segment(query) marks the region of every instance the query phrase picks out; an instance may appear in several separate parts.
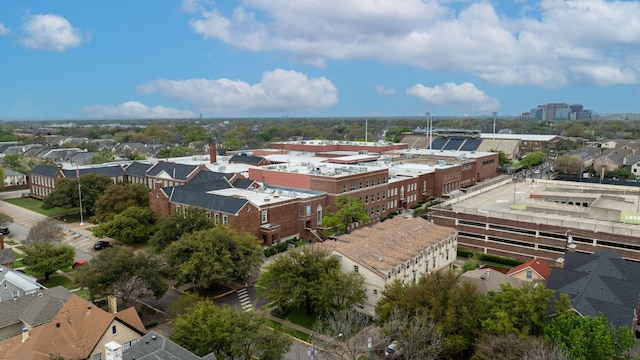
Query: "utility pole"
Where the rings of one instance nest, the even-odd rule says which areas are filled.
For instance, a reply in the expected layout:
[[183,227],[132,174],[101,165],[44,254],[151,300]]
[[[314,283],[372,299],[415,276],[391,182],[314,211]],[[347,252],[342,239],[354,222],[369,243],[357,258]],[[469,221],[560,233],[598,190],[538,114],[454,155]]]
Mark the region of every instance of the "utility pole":
[[492,113],[493,117],[493,140],[495,140],[496,128],[496,120],[497,112],[494,112]]

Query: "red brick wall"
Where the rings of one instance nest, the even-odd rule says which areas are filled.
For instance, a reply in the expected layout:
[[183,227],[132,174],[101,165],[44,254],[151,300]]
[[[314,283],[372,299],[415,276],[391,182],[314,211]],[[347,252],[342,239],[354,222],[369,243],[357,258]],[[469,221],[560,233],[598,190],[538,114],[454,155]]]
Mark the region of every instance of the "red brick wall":
[[260,168],[249,168],[249,179],[259,182],[274,185],[291,187],[305,189],[311,189],[311,184],[310,175],[297,173],[282,172]]

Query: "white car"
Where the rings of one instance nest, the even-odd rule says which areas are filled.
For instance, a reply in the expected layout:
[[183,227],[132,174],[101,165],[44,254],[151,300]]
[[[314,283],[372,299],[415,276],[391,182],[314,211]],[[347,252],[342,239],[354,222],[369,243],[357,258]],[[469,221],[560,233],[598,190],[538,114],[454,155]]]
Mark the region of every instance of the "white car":
[[536,169],[534,172],[535,174],[539,174],[540,172],[541,171]]

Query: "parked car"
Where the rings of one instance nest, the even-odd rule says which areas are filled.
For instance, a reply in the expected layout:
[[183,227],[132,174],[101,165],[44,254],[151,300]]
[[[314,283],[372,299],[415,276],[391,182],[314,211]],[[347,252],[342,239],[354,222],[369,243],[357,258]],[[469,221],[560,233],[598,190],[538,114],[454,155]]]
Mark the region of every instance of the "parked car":
[[402,359],[402,356],[397,348],[397,344],[398,345],[396,341],[394,341],[390,344],[389,344],[385,350],[384,354],[386,359]]
[[110,248],[114,246],[108,241],[104,241],[103,240],[96,242],[93,246],[95,250],[102,250],[106,248]]
[[5,226],[1,226],[0,229],[0,234],[5,235],[6,235],[10,234],[10,230]]

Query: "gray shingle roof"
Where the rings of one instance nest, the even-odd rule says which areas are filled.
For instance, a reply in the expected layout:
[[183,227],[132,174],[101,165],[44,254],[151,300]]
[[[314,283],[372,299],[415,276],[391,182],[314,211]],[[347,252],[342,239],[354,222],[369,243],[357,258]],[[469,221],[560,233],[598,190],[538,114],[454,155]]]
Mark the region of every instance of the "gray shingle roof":
[[0,302],[0,328],[17,323],[21,321],[31,326],[37,326],[52,320],[64,304],[71,294],[68,290],[61,286],[58,286],[50,289],[45,289],[37,295],[31,296],[30,295],[18,297],[15,301],[6,301]]
[[10,248],[0,249],[0,266],[2,266],[10,264],[14,262],[15,260],[15,256],[12,249]]
[[225,179],[228,180],[232,178],[233,174],[217,172],[209,171],[200,171],[195,177],[191,179],[190,184],[202,183],[221,180]]
[[548,283],[548,287],[561,293],[567,293],[571,298],[573,308],[584,316],[596,317],[600,311],[611,322],[617,326],[631,327],[634,311],[637,307],[640,293],[640,263],[625,260],[611,250],[604,250],[593,254],[586,254],[571,252],[565,254],[564,268],[554,268]]
[[[211,182],[206,184],[189,184],[181,186],[172,187],[168,187],[161,189],[170,197],[169,202],[185,205],[193,206],[204,209],[213,211],[217,211],[229,214],[236,214],[247,204],[248,200],[238,198],[206,193],[212,190]],[[232,187],[227,183],[227,188]],[[220,185],[223,183],[220,180]]]
[[157,176],[164,171],[165,172],[174,179],[185,180],[192,172],[196,170],[197,165],[192,165],[182,164],[170,162],[161,161],[151,166],[147,171],[147,175],[152,176]]
[[135,161],[137,162],[133,162],[128,166],[125,168],[127,174],[133,176],[144,177],[146,176],[146,172],[153,164],[139,162]]
[[237,179],[233,184],[234,187],[244,189],[248,189],[253,183],[254,185],[254,181],[249,179]]
[[135,344],[123,352],[123,359],[128,360],[212,360],[216,360],[214,353],[201,357],[196,355],[161,335],[152,331],[150,331],[145,335]]
[[36,167],[31,170],[30,174],[38,175],[43,176],[50,177],[54,177],[56,173],[57,169],[56,167],[45,165],[37,165]]
[[234,155],[229,159],[229,163],[235,163],[254,164],[258,164],[264,159],[263,157],[244,155]]
[[[124,176],[125,172],[120,165],[109,165],[107,166],[103,166],[95,167],[80,169],[79,170],[81,176],[87,174],[102,174],[106,175],[110,177]],[[70,178],[76,178],[76,169],[63,169],[62,171],[65,177]]]

